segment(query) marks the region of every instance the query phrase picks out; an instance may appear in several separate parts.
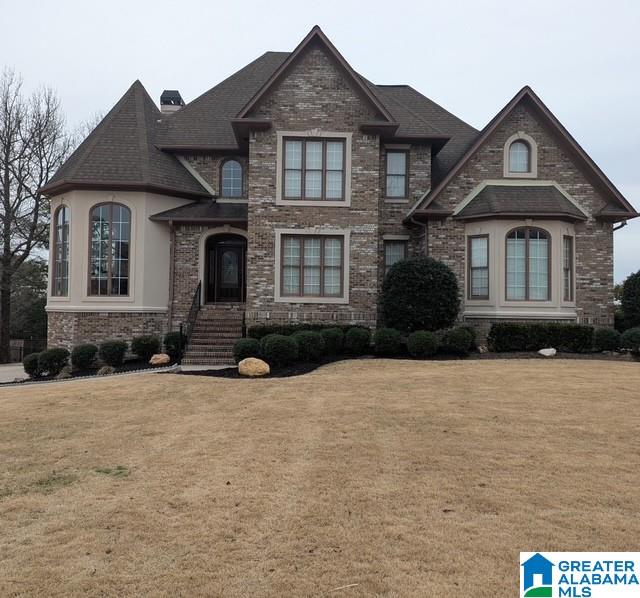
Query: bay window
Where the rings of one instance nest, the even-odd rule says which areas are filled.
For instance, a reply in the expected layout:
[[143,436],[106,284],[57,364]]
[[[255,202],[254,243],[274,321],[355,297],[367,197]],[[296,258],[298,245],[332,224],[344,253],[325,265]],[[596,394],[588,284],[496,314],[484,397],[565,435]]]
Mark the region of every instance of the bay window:
[[469,299],[489,299],[489,235],[476,235],[468,238],[468,295]]
[[69,276],[69,226],[70,222],[69,209],[66,205],[61,205],[56,211],[54,216],[53,267],[52,295],[60,297],[68,295]]
[[550,235],[545,231],[537,228],[526,227],[513,230],[506,236],[506,300],[513,300],[546,301],[550,299],[550,277],[551,273],[550,264]]
[[569,236],[563,236],[563,297],[564,301],[573,301],[574,297],[574,277],[573,268],[574,258],[573,237]]
[[100,296],[127,296],[129,292],[129,261],[131,218],[130,210],[126,206],[114,203],[96,205],[91,211],[90,220],[90,252],[89,261],[90,273],[89,294]]

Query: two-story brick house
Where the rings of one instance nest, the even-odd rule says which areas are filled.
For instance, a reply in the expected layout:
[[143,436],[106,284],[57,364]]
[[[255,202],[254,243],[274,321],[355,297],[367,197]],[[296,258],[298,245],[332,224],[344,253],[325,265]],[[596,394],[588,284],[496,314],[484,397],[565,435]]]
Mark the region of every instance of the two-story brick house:
[[638,214],[529,87],[522,90],[479,132],[407,85],[374,85],[354,71],[317,26],[292,53],[268,52],[185,106],[177,92],[164,92],[160,111],[137,81],[45,187],[52,209],[49,304],[49,345],[63,345],[165,331],[197,317],[189,357],[194,361],[224,361],[241,324],[308,321],[377,325],[381,282],[390,265],[408,256],[426,254],[447,263],[457,275],[463,297],[460,317],[485,331],[491,322],[506,319],[543,319],[611,325],[613,304],[613,226]]

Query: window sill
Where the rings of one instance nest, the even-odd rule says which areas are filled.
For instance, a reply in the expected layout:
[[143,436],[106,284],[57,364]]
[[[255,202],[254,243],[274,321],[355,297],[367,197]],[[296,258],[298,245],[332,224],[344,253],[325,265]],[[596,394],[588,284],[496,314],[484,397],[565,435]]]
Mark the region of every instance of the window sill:
[[385,203],[398,204],[407,204],[410,202],[409,198],[399,198],[389,197],[385,197],[383,198]]
[[515,179],[533,179],[537,178],[537,173],[533,172],[525,173],[516,173],[504,172],[504,178]]
[[278,296],[273,300],[277,303],[304,304],[348,304],[349,301],[347,297],[302,297],[282,296]]
[[277,198],[275,204],[283,206],[298,206],[321,207],[350,207],[350,198],[341,200],[313,200],[287,199]]

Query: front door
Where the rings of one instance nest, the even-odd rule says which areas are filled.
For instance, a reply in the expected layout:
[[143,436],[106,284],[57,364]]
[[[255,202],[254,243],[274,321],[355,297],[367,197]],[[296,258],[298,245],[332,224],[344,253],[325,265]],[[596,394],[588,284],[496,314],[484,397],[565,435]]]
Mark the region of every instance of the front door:
[[244,302],[245,270],[245,257],[246,239],[239,237],[225,235],[209,239],[207,243],[208,270],[207,274],[206,297],[206,302]]

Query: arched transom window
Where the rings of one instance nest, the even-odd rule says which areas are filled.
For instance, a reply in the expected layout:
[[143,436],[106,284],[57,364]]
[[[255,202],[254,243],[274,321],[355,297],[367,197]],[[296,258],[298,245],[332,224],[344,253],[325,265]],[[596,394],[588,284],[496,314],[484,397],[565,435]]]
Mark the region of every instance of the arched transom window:
[[531,152],[529,144],[525,141],[520,139],[511,143],[509,150],[509,173],[527,173],[531,172]]
[[221,196],[227,198],[240,198],[243,194],[243,176],[241,163],[236,160],[231,159],[224,162],[221,169]]
[[53,268],[53,275],[52,294],[55,296],[67,296],[69,284],[69,235],[70,215],[68,206],[62,205],[56,211],[54,217],[54,242],[53,253],[54,257]]
[[91,228],[90,247],[90,273],[89,294],[103,296],[127,296],[129,292],[129,268],[131,217],[130,210],[125,206],[115,203],[97,205],[91,210],[90,223]]
[[506,300],[517,300],[545,301],[550,299],[550,246],[551,242],[550,235],[542,229],[527,227],[512,230],[507,234],[506,241]]

